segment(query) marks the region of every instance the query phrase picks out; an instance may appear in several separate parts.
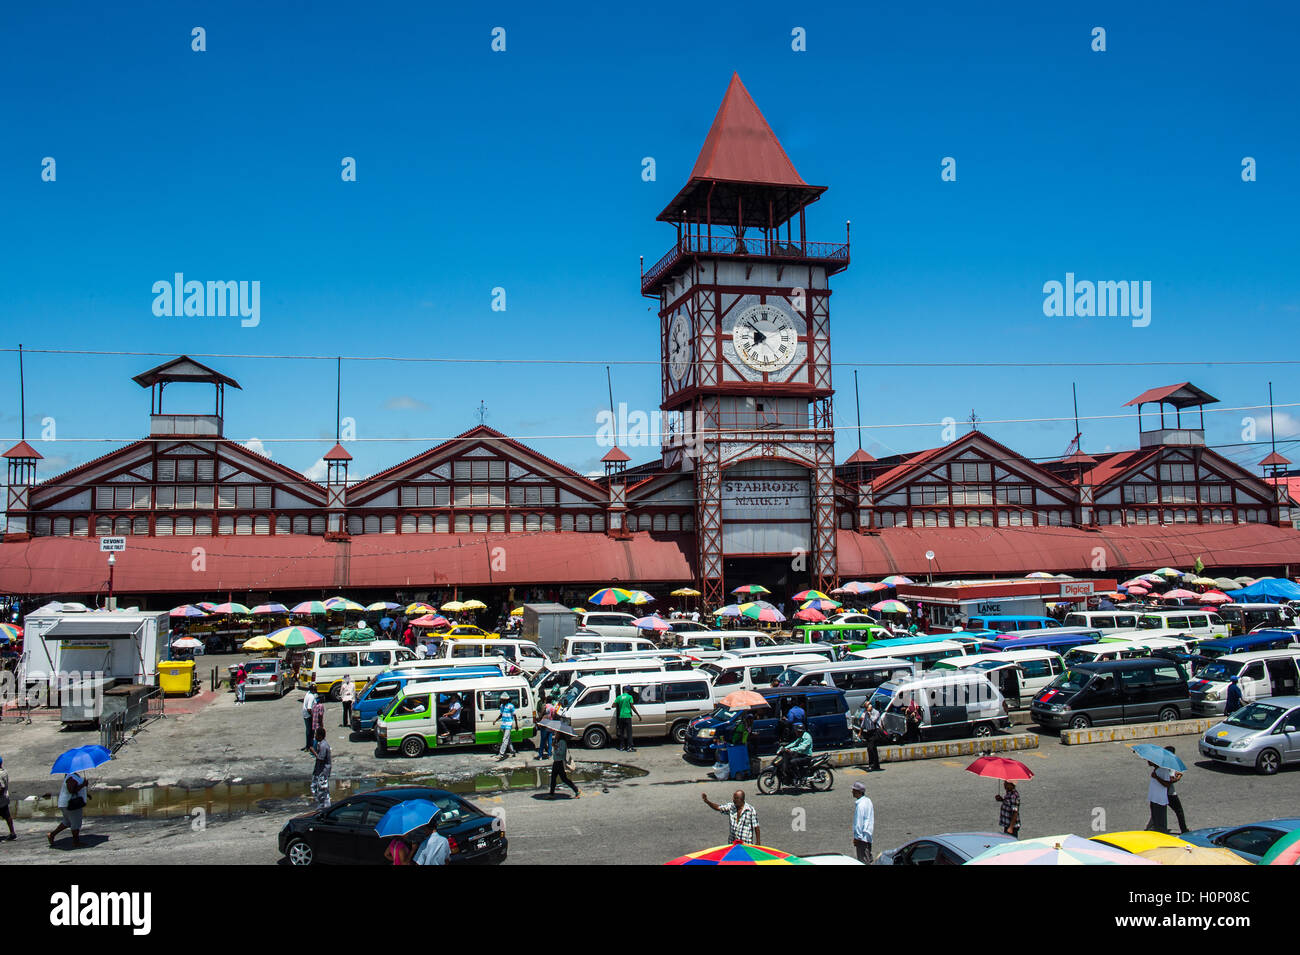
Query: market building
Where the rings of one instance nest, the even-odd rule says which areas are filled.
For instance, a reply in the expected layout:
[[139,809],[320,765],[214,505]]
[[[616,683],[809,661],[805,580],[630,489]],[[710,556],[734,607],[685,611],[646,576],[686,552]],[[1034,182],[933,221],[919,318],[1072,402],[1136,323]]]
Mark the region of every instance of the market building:
[[[1300,532],[1292,526],[1294,503],[1281,456],[1271,455],[1258,477],[1207,446],[1200,409],[1218,400],[1189,382],[1148,390],[1128,403],[1138,409],[1137,448],[1037,463],[975,428],[941,446],[876,460],[861,450],[835,465],[829,280],[850,265],[850,240],[810,241],[807,215],[826,189],[805,183],[742,84],[734,75],[690,177],[658,218],[676,230],[669,252],[641,275],[641,293],[657,301],[662,368],[661,405],[670,427],[659,457],[636,465],[617,447],[605,454],[603,476],[592,479],[489,427],[478,426],[360,481],[348,478],[351,455],[341,442],[324,453],[326,479],[318,482],[225,437],[225,395],[241,385],[217,370],[183,355],[133,378],[152,395],[148,436],[54,477],[37,477],[41,453],[24,440],[7,451],[6,533],[0,545],[0,593],[34,597],[103,594],[107,573],[97,538],[118,535],[130,541],[115,570],[118,594],[177,595],[411,594],[459,588],[499,589],[504,600],[610,584],[698,586],[713,607],[734,584],[761,581],[780,593],[897,573],[945,578],[1013,577],[1036,571],[1107,578],[1200,560],[1209,567],[1290,575],[1300,567]],[[163,391],[177,385],[213,388],[210,411],[163,411]]]

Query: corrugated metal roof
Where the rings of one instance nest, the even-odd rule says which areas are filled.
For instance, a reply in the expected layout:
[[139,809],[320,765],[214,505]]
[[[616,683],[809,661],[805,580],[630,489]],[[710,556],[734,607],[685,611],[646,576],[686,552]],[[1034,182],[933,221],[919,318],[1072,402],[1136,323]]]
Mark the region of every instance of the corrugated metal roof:
[[1220,400],[1188,382],[1174,384],[1151,389],[1125,403],[1124,407],[1150,402],[1164,402],[1180,409],[1189,406],[1212,403],[1216,403]]

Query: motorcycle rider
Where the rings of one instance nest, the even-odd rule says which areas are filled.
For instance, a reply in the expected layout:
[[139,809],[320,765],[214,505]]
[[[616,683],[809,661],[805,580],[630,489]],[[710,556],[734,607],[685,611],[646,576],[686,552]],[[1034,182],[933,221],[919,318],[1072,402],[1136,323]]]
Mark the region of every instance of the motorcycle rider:
[[801,722],[793,725],[794,739],[778,748],[777,756],[780,760],[780,771],[784,782],[792,783],[806,775],[812,750],[812,738]]

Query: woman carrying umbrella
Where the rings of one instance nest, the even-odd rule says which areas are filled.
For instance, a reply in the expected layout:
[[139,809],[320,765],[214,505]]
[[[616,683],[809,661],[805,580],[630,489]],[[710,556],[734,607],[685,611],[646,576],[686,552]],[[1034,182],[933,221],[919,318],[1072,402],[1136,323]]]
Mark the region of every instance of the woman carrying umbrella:
[[555,797],[557,783],[562,782],[573,790],[574,798],[581,798],[581,792],[567,774],[567,750],[569,739],[577,737],[571,724],[556,720],[543,720],[538,724],[552,731],[554,736],[549,796]]
[[65,829],[72,831],[72,844],[75,849],[82,846],[79,836],[82,825],[83,810],[89,798],[88,785],[81,771],[101,765],[111,759],[111,753],[103,746],[89,745],[68,750],[56,760],[52,767],[51,774],[64,773],[64,779],[59,790],[58,807],[61,811],[62,821],[47,836],[48,844],[53,847],[56,836]]

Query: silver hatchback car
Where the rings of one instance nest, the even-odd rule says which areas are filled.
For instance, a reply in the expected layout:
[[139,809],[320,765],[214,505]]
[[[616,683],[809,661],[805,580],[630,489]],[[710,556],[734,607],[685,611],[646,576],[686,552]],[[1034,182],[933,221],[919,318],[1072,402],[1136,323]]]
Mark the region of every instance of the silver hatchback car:
[[1198,743],[1199,753],[1215,761],[1252,767],[1264,775],[1275,774],[1284,763],[1300,762],[1300,695],[1268,698],[1247,704],[1237,710],[1222,722],[1208,729]]

